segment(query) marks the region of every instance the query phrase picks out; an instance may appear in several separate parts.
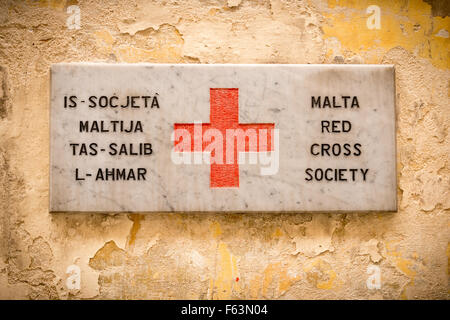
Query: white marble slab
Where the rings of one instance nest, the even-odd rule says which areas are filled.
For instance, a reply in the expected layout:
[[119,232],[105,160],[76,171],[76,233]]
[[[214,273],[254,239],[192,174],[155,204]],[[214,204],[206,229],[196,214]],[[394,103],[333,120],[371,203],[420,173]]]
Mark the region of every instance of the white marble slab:
[[[53,65],[51,69],[51,102],[50,211],[111,212],[181,212],[315,211],[396,211],[395,90],[393,67],[384,65],[198,65],[73,63]],[[227,128],[255,129],[247,132],[263,137],[267,132],[274,137],[273,144],[256,152],[256,164],[249,163],[249,153],[241,153],[247,157],[245,163],[236,164],[231,156],[229,166],[207,164],[209,139],[187,150],[187,146],[171,140],[175,129],[195,128],[197,142],[209,128],[225,134]],[[140,143],[151,144],[151,155],[128,155],[130,142],[137,151]],[[133,132],[121,132],[119,122],[114,133],[113,121],[123,121],[124,129],[128,129],[133,120]],[[182,156],[195,158],[200,164],[179,163]],[[127,98],[134,101],[134,107],[113,107],[126,104]],[[235,148],[224,136],[224,143],[218,145]],[[114,179],[105,173],[116,167]],[[121,155],[116,154],[122,144],[126,144]],[[98,132],[94,122],[101,128],[110,132]],[[129,179],[123,181],[123,171]],[[206,152],[191,153],[192,149]],[[142,126],[135,128],[138,120]]]

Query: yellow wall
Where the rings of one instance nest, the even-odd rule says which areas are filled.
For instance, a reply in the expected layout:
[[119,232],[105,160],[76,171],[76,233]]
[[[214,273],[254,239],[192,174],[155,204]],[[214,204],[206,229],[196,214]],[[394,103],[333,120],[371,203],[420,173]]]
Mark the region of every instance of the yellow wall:
[[[449,120],[450,116],[449,43],[450,22],[448,1],[318,0],[292,1],[270,0],[172,1],[119,0],[115,1],[77,0],[5,1],[0,4],[0,298],[78,298],[171,298],[206,299],[242,298],[301,299],[305,298],[358,299],[449,299],[450,220]],[[49,183],[49,67],[51,63],[70,61],[209,63],[386,63],[396,65],[399,209],[397,213],[289,214],[114,214],[48,214]],[[81,289],[67,288],[67,268],[73,264],[81,269]],[[67,7],[72,5],[80,7],[81,24],[79,29],[69,29]],[[369,289],[367,285],[371,264],[380,267],[381,288]],[[375,16],[366,10],[371,4],[380,7],[380,28],[368,29]]]

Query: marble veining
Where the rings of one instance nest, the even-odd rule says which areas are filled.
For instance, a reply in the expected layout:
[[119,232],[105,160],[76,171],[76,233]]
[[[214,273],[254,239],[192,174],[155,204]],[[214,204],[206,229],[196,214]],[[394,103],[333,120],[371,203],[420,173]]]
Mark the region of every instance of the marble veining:
[[[385,65],[200,65],[63,63],[51,67],[50,164],[50,211],[113,212],[180,212],[319,211],[396,211],[395,98],[394,67]],[[244,139],[241,146],[237,142],[231,147],[237,154],[228,158],[232,163],[226,165],[226,147],[230,145],[225,132],[241,128],[244,133],[255,135]],[[222,145],[224,164],[210,164],[212,158],[211,149],[217,154]],[[178,138],[187,132],[192,134],[192,140]],[[221,133],[224,140],[213,148],[212,142],[218,140]],[[196,145],[198,132],[202,143]],[[252,137],[258,142],[253,147]]]

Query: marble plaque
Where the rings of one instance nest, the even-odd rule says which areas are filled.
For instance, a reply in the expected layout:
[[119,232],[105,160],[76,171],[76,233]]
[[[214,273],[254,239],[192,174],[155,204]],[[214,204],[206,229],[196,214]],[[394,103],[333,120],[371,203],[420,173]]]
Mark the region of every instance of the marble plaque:
[[50,212],[209,212],[396,211],[396,193],[395,90],[393,66],[380,65],[202,65],[65,63],[53,65],[51,69],[50,161]]

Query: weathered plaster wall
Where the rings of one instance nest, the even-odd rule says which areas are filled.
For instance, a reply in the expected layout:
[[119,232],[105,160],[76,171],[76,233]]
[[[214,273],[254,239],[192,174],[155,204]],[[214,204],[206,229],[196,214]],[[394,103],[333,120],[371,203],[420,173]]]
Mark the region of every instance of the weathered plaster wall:
[[[86,0],[30,0],[14,1],[0,0],[0,298],[64,299],[83,298],[190,298],[194,299],[251,298],[299,299],[306,298],[449,299],[450,181],[448,128],[450,121],[449,39],[450,23],[448,1],[319,0],[297,1],[265,0],[220,0],[164,1],[126,0],[108,1]],[[150,215],[48,214],[49,138],[49,64],[64,61],[152,62],[197,63],[395,63],[397,87],[399,212],[395,213],[285,214],[157,214]],[[79,29],[68,29],[69,5],[80,7],[81,24]],[[378,266],[382,282],[379,288],[368,289],[367,278],[377,275]],[[65,284],[76,276],[76,265],[81,269],[81,289]],[[365,12],[371,4],[380,7],[380,24],[378,29],[373,11]]]

